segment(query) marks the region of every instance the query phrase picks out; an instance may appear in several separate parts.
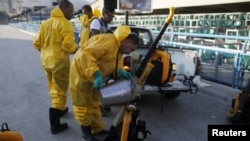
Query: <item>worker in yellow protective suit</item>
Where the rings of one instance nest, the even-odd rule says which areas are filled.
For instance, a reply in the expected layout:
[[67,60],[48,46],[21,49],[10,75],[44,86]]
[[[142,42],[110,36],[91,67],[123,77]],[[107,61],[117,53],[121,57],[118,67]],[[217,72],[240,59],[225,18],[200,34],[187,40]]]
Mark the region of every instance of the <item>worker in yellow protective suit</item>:
[[82,28],[80,37],[80,41],[79,46],[81,46],[89,39],[91,35],[90,28],[90,24],[92,20],[100,17],[101,16],[101,12],[97,9],[94,9],[92,12],[92,9],[90,5],[85,5],[82,7],[82,11],[83,15],[80,18],[80,20],[82,24]]
[[68,111],[68,107],[66,107],[67,94],[69,83],[70,56],[70,54],[75,52],[77,48],[77,44],[75,44],[74,39],[73,25],[68,21],[72,18],[74,9],[73,4],[67,0],[62,0],[59,5],[59,7],[55,8],[51,11],[50,18],[42,22],[38,35],[35,38],[33,42],[33,46],[40,51],[40,55],[43,68],[48,80],[48,86],[51,98],[52,105],[49,111],[50,122],[51,128],[51,133],[55,134],[64,130],[68,128],[67,123],[60,124],[60,117],[64,115]]
[[[107,5],[103,7],[102,12],[102,16],[101,18],[97,18],[93,19],[91,23],[90,24],[90,28],[91,36],[98,35],[96,34],[101,34],[110,32],[110,33],[112,32],[109,25],[112,21],[114,17],[115,13],[115,9],[112,7]],[[106,116],[107,114],[107,112],[111,112],[111,107],[107,105],[102,106],[101,102],[100,104],[100,107],[102,112],[102,116]]]
[[99,89],[101,89],[103,84],[103,77],[106,77],[113,73],[121,77],[126,79],[130,79],[131,75],[130,73],[123,69],[123,54],[128,54],[133,51],[138,47],[139,41],[137,34],[131,34],[131,30],[127,25],[118,26],[114,33],[99,34],[92,37],[80,48],[74,56],[71,66],[70,77],[70,91],[74,114],[77,121],[80,124],[83,136],[86,141],[96,141],[94,134],[102,134],[109,133],[104,129],[104,125],[102,119],[101,110],[99,106],[100,101],[99,98]]

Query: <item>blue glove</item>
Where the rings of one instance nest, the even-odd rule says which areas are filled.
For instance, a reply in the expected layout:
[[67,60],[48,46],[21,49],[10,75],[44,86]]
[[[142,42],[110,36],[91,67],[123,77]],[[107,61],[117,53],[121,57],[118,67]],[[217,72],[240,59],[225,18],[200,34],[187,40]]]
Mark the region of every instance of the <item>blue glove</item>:
[[100,71],[96,71],[94,74],[94,84],[93,85],[94,89],[96,89],[97,90],[102,88],[103,84],[102,79],[102,75]]
[[126,79],[130,79],[131,77],[131,73],[129,73],[129,72],[122,69],[119,69],[118,71],[118,75],[123,78]]

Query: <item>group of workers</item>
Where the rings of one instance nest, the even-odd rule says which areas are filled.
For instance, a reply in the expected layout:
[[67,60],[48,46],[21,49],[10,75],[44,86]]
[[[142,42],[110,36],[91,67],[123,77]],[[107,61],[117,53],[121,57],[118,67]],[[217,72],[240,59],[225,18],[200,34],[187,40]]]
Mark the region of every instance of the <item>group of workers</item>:
[[[130,80],[131,74],[123,69],[123,54],[129,54],[137,48],[139,43],[139,39],[137,35],[132,33],[129,26],[124,25],[118,26],[116,30],[112,33],[108,33],[108,23],[111,22],[114,16],[114,9],[108,6],[103,7],[102,16],[96,16],[89,5],[83,6],[83,14],[81,20],[83,25],[80,43],[75,43],[73,26],[69,20],[74,16],[74,5],[68,0],[62,0],[57,7],[52,10],[49,18],[41,23],[39,31],[33,42],[33,47],[40,51],[41,62],[48,82],[48,86],[51,99],[51,106],[49,109],[49,116],[51,133],[56,134],[65,130],[68,128],[68,124],[60,122],[61,117],[65,115],[68,111],[67,102],[67,92],[69,87],[69,89],[73,112],[76,120],[79,124],[81,128],[83,138],[87,141],[97,141],[96,135],[100,135],[108,133],[102,120],[102,115],[100,106],[99,91],[103,86],[103,79],[111,74],[117,74],[118,77]],[[70,55],[74,55],[71,61]]]

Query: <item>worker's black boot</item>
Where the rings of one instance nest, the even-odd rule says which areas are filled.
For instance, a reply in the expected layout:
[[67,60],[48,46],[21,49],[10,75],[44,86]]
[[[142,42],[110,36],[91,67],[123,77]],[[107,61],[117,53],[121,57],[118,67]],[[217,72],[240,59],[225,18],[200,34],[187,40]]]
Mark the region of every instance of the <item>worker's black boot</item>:
[[103,140],[106,141],[110,141],[114,140],[117,136],[118,132],[118,129],[112,125],[110,128],[110,130],[108,136]]
[[91,132],[91,127],[89,126],[81,126],[82,133],[82,137],[86,140],[84,141],[98,141],[93,135]]
[[56,134],[67,129],[68,128],[68,124],[66,123],[62,123],[61,125],[60,120],[60,119],[63,113],[64,112],[58,109],[52,108],[50,108],[49,111],[50,122],[51,128],[51,132],[52,134]]
[[68,113],[68,107],[66,107],[66,109],[62,111],[61,117],[62,117],[66,114]]

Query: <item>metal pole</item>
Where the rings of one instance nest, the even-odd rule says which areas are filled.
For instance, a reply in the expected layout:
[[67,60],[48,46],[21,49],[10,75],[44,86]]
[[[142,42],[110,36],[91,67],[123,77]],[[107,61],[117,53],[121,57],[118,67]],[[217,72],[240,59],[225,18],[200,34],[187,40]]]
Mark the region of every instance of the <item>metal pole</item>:
[[128,25],[129,24],[128,19],[128,15],[129,17],[128,12],[127,10],[125,13],[125,25]]
[[25,12],[26,16],[26,21],[28,24],[28,12],[27,11]]
[[41,9],[37,9],[39,10],[40,21],[40,25],[42,20],[41,13]]

